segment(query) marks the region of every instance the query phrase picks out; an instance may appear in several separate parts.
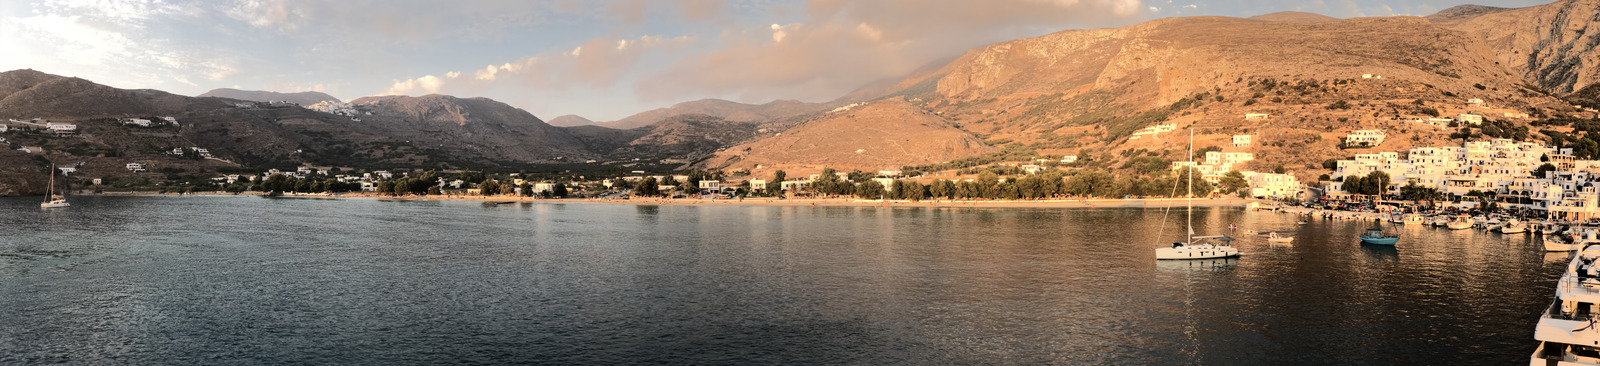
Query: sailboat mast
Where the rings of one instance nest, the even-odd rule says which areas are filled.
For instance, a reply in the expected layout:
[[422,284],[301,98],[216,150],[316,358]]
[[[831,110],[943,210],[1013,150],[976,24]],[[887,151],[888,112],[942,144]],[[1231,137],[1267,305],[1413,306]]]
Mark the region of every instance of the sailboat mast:
[[52,163],[49,173],[50,178],[49,183],[47,187],[47,192],[46,199],[47,203],[54,195],[53,191],[54,173],[56,169]]
[[1188,153],[1191,157],[1191,163],[1186,168],[1188,179],[1187,210],[1187,220],[1188,238],[1185,243],[1192,243],[1193,234],[1194,234],[1192,222],[1192,209],[1193,187],[1192,183],[1193,179],[1194,169],[1196,161],[1193,152],[1193,129],[1191,125],[1189,140],[1189,151]]

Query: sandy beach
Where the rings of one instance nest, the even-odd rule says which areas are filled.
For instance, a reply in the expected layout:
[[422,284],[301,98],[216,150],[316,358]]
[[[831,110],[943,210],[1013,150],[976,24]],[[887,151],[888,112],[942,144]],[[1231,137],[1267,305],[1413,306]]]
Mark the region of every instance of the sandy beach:
[[[425,196],[382,196],[371,193],[355,193],[333,194],[318,193],[314,194],[286,194],[281,197],[354,199],[481,201],[485,202],[576,203],[642,205],[761,206],[852,207],[918,207],[951,208],[963,207],[974,208],[1144,208],[1185,207],[1187,199],[1177,198],[1121,199],[997,200],[866,200],[851,198],[824,198],[781,199],[766,197],[735,199],[697,199],[687,198],[675,199],[653,198],[611,199],[579,198],[547,199],[534,197],[498,196],[433,195]],[[246,192],[237,195],[223,192],[206,192],[181,194],[146,192],[104,192],[79,195],[126,196],[265,196],[260,192]],[[1193,200],[1194,207],[1242,207],[1261,200],[1232,198],[1197,198]]]

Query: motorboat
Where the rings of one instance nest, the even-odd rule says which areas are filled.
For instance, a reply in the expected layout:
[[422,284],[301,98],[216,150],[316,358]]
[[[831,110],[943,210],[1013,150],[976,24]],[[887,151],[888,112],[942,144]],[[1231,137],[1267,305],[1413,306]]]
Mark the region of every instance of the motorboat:
[[1447,227],[1450,220],[1450,218],[1441,214],[1440,216],[1433,217],[1431,222],[1432,226],[1437,227]]
[[1462,216],[1460,217],[1452,218],[1446,225],[1447,228],[1451,230],[1463,230],[1472,228],[1474,224],[1471,219]]
[[1491,218],[1483,223],[1482,227],[1488,231],[1500,231],[1505,224],[1497,218]]
[[1553,234],[1544,236],[1543,245],[1546,252],[1561,252],[1572,251],[1580,249],[1585,242],[1571,235],[1559,234]]
[[1566,269],[1557,282],[1555,299],[1551,305],[1541,313],[1534,329],[1534,339],[1540,342],[1530,357],[1530,365],[1600,365],[1600,328],[1595,321],[1596,312],[1600,312],[1600,269],[1595,262],[1600,261],[1600,244],[1585,244],[1568,263]]
[[1359,237],[1364,244],[1385,245],[1395,245],[1400,237],[1395,234],[1385,232],[1382,228],[1371,228]]
[[1290,233],[1274,232],[1269,232],[1267,240],[1270,243],[1281,244],[1290,243],[1294,240],[1294,236]]
[[1399,216],[1401,223],[1408,226],[1415,225],[1422,225],[1428,222],[1422,215],[1418,214],[1407,214]]
[[1509,219],[1500,229],[1500,233],[1508,234],[1525,233],[1528,228],[1527,224],[1519,220],[1513,219]]

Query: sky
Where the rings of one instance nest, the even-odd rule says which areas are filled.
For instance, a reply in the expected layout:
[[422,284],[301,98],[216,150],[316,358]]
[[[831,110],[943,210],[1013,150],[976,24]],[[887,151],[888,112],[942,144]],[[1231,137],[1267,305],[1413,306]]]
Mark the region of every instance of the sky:
[[[1315,0],[1311,1],[1241,0],[462,0],[447,1],[379,0],[296,1],[276,0],[5,0],[0,1],[0,70],[31,69],[129,89],[157,89],[192,97],[218,87],[286,92],[321,91],[347,101],[364,96],[442,94],[496,99],[546,119],[569,113],[604,122],[680,102],[712,97],[755,104],[781,99],[821,102],[835,99],[870,82],[901,78],[920,68],[986,44],[1068,30],[1125,26],[1162,17],[1209,15],[1245,17],[1281,11],[1306,11],[1337,17],[1424,15],[1467,2],[1462,0]],[[1508,7],[1539,5],[1543,0],[1479,0],[1472,4]]]

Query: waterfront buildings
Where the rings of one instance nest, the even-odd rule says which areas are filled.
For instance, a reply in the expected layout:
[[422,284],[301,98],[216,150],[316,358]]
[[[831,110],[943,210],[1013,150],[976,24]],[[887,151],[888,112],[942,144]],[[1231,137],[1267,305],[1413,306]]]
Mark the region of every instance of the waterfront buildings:
[[1584,220],[1600,217],[1600,188],[1600,161],[1577,160],[1570,149],[1555,149],[1535,142],[1518,142],[1507,139],[1467,142],[1458,147],[1418,147],[1402,153],[1386,152],[1356,155],[1353,159],[1339,160],[1335,169],[1330,175],[1329,190],[1350,192],[1342,185],[1346,177],[1367,176],[1382,171],[1391,178],[1386,192],[1399,195],[1401,187],[1411,184],[1439,190],[1446,198],[1468,206],[1476,204],[1478,195],[1491,200],[1503,208],[1522,209],[1568,220]]

